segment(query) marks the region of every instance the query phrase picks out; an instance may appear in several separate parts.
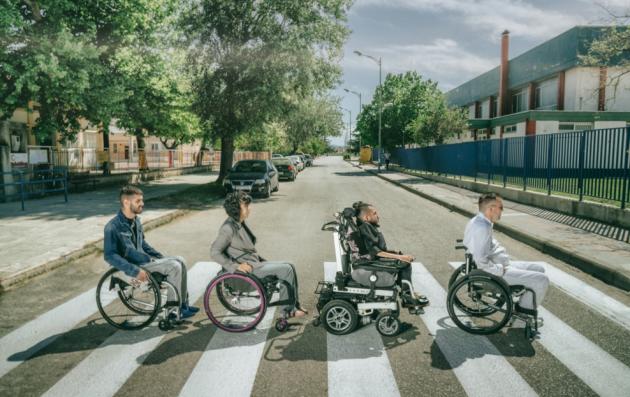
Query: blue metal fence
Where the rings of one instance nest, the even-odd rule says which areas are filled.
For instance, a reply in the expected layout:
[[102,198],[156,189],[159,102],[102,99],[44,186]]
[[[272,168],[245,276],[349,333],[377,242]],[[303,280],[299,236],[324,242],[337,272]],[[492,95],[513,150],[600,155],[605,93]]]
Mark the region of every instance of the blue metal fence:
[[[22,210],[25,210],[25,200],[32,197],[46,195],[50,193],[63,193],[66,203],[68,200],[68,187],[67,189],[68,176],[66,168],[48,168],[48,169],[21,171],[3,172],[0,181],[0,198],[6,200],[20,200]],[[4,176],[10,176],[8,179]]]
[[559,133],[479,141],[411,149],[398,148],[393,154],[394,160],[404,168],[455,176],[473,177],[476,181],[521,187],[525,190],[530,189],[545,191],[549,194],[560,193],[577,196],[580,201],[587,197],[618,202],[623,210],[630,199],[629,163],[630,151],[630,127]]

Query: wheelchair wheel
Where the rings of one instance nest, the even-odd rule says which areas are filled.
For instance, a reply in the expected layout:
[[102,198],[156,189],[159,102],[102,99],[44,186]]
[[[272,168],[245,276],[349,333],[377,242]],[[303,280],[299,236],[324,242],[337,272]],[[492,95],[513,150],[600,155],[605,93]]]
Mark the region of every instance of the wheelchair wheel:
[[504,327],[511,317],[512,311],[512,301],[510,293],[505,287],[488,276],[477,275],[463,277],[450,288],[447,298],[447,308],[449,315],[458,327],[471,334],[492,334]]
[[138,286],[134,286],[127,282],[128,278],[118,269],[112,268],[99,281],[96,291],[96,300],[99,311],[103,318],[111,325],[117,328],[128,330],[134,330],[144,328],[154,320],[159,312],[161,304],[161,296],[158,284],[151,275],[148,281]]
[[398,317],[388,310],[382,312],[377,316],[376,321],[376,326],[377,330],[381,335],[386,336],[395,336],[400,332],[401,328],[401,323]]
[[352,304],[344,300],[334,299],[326,304],[321,311],[320,318],[328,332],[337,335],[344,335],[353,331],[358,324],[358,315],[356,310]]
[[243,332],[253,329],[263,318],[266,312],[267,304],[263,287],[255,278],[248,275],[226,273],[218,276],[209,283],[204,296],[204,308],[209,318],[218,328],[230,332]]
[[[487,307],[482,309],[478,307],[468,307],[455,295],[452,302],[457,306],[459,310],[463,311],[472,316],[477,316],[481,317],[492,314],[496,311],[491,307]],[[457,268],[451,276],[448,283],[448,291],[461,279],[466,276],[465,268],[466,264],[463,264]],[[497,302],[497,306],[502,306],[503,302]],[[473,267],[476,269],[476,266]]]

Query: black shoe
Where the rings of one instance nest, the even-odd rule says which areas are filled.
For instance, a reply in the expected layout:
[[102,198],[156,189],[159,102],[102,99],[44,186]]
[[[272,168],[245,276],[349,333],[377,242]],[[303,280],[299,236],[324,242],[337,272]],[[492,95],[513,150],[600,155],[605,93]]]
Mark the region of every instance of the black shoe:
[[412,315],[420,315],[425,313],[423,308],[418,306],[414,306],[416,307],[410,307],[408,308],[408,312]]

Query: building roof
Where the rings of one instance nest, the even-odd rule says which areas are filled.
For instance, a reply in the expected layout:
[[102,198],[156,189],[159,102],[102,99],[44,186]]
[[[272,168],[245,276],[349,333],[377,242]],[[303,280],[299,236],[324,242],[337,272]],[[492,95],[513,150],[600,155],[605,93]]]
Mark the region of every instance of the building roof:
[[[586,55],[592,41],[599,37],[610,27],[598,26],[576,26],[514,58],[509,60],[508,83],[509,90],[529,83],[542,80],[555,74],[580,64],[579,56]],[[446,94],[449,102],[452,106],[464,106],[493,95],[498,95],[499,87],[499,66],[451,90]]]

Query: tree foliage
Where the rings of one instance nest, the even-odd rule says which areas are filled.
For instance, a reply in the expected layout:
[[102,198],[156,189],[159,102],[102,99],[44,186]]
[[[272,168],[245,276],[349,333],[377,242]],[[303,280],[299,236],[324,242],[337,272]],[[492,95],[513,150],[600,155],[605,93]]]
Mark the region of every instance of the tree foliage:
[[364,145],[378,146],[378,131],[379,97],[382,101],[381,139],[383,147],[389,150],[397,146],[414,143],[422,145],[426,145],[433,142],[440,143],[446,138],[462,130],[465,126],[466,118],[460,110],[450,109],[444,96],[437,87],[437,83],[430,80],[423,80],[421,76],[412,70],[401,74],[388,74],[382,86],[377,88],[372,101],[364,107],[358,118],[357,127]]
[[221,140],[222,158],[219,180],[223,178],[231,166],[235,139],[242,134],[260,129],[266,124],[274,121],[302,100],[332,87],[341,74],[337,63],[342,45],[348,32],[344,24],[350,0],[317,0],[293,2],[278,0],[248,0],[238,1],[216,0],[190,0],[182,18],[182,24],[188,37],[190,49],[189,59],[193,75],[194,107],[202,122],[212,125],[210,133]]

